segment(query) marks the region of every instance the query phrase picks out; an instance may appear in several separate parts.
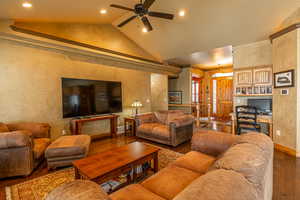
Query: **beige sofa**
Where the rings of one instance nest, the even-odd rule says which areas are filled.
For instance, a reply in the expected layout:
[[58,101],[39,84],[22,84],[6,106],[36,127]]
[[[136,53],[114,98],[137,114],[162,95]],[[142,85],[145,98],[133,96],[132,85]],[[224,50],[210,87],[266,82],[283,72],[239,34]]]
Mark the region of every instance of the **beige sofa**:
[[193,116],[184,114],[184,112],[179,110],[174,110],[172,111],[161,111],[157,112],[138,115],[136,118],[136,122],[137,130],[136,136],[145,139],[164,144],[171,145],[175,147],[184,142],[190,140],[193,134],[193,128],[194,118]]
[[109,195],[102,191],[97,184],[89,181],[78,180],[64,185],[54,190],[47,196],[46,200],[149,200],[247,200],[272,200],[273,174],[273,143],[270,138],[263,134],[257,133],[251,133],[240,136],[234,136],[222,133],[209,132],[194,134],[192,142],[192,151],[180,158],[170,165],[139,184],[130,185]]
[[47,147],[50,143],[50,128],[49,124],[41,123],[26,123],[6,124],[0,123],[0,178],[10,177],[15,176],[25,176],[30,175],[34,168],[42,161],[44,157],[44,153]]

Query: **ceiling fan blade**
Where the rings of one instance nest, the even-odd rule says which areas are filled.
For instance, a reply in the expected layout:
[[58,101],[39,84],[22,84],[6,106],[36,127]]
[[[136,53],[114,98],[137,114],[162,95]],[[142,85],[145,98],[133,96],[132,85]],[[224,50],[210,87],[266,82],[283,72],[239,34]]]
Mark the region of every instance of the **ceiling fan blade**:
[[133,16],[129,18],[118,25],[118,27],[121,27],[125,25],[137,17],[138,16]]
[[145,16],[141,18],[142,21],[144,25],[148,32],[152,31],[153,30],[152,26],[149,21],[147,17],[145,17]]
[[144,4],[143,5],[146,10],[150,8],[155,1],[156,0],[145,0]]
[[125,7],[123,6],[118,5],[114,4],[112,4],[109,6],[116,8],[130,11],[134,11],[134,9]]
[[156,17],[161,18],[172,20],[174,19],[174,15],[172,14],[157,12],[149,12],[148,15],[152,17]]

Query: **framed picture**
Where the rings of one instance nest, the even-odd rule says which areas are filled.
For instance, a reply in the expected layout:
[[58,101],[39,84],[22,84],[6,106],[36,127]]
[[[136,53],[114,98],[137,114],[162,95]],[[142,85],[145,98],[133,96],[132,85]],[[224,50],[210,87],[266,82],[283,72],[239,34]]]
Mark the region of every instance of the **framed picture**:
[[265,86],[261,86],[260,89],[260,94],[266,94],[266,87]]
[[260,94],[260,88],[258,87],[254,87],[254,94]]
[[294,87],[294,70],[291,70],[282,72],[274,73],[274,88],[292,87]]
[[237,87],[236,89],[236,93],[237,95],[241,94],[241,88]]
[[247,88],[243,87],[241,91],[243,95],[246,95],[247,93]]
[[169,91],[168,94],[168,100],[169,104],[182,104],[182,91]]
[[267,94],[272,94],[272,86],[268,86],[267,89]]
[[248,87],[247,90],[247,94],[252,95],[253,94],[253,90],[252,87]]

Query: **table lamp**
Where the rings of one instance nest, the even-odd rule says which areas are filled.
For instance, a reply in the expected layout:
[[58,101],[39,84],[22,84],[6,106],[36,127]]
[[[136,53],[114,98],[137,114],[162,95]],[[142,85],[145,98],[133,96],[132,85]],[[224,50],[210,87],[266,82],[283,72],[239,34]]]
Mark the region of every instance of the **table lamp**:
[[138,115],[138,109],[142,107],[143,106],[141,102],[137,100],[133,102],[132,107],[136,109],[136,113],[134,114]]

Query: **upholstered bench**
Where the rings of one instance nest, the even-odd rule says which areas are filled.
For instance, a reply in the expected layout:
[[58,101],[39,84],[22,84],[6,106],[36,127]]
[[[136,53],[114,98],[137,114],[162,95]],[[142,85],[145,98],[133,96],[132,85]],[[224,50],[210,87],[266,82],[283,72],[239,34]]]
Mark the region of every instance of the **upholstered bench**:
[[48,169],[54,169],[58,167],[63,167],[72,165],[72,162],[75,160],[81,159],[87,156],[89,149],[89,147],[91,140],[90,136],[84,135],[77,135],[75,136],[63,136],[59,138],[50,145],[48,147],[46,150],[45,154],[46,160],[47,158]]

